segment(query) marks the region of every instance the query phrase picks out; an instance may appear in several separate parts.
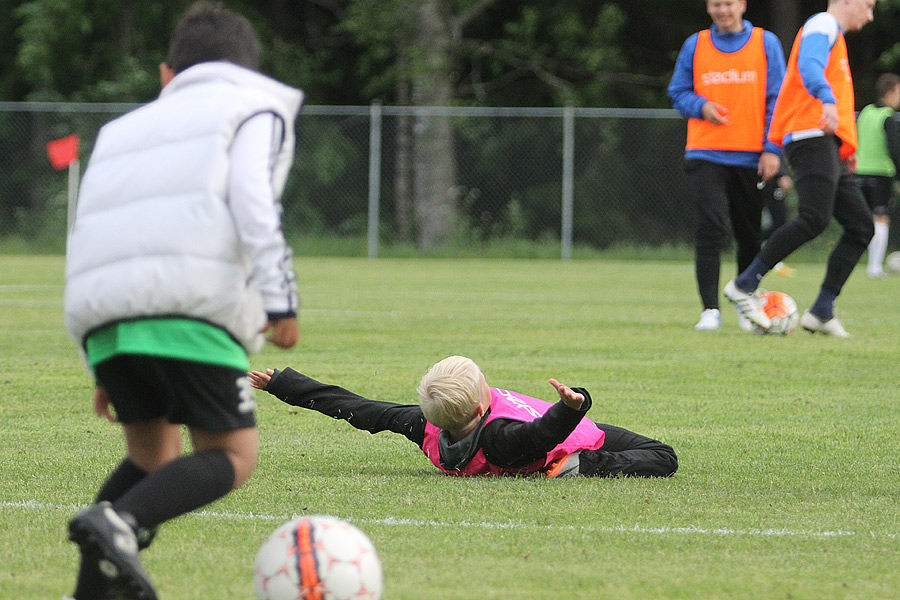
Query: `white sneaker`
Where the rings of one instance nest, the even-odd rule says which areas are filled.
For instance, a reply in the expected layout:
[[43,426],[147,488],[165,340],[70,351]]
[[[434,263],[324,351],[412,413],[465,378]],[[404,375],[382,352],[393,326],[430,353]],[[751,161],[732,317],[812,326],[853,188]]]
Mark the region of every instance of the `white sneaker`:
[[800,320],[801,327],[811,333],[819,333],[836,337],[845,338],[851,337],[851,334],[847,332],[839,320],[835,317],[823,322],[818,317],[807,310],[805,311]]
[[702,312],[699,322],[693,327],[697,331],[706,331],[719,330],[721,327],[721,320],[720,311],[717,309],[707,309]]
[[768,330],[771,325],[771,320],[764,312],[762,306],[762,302],[759,296],[758,291],[753,293],[748,293],[741,290],[737,287],[733,279],[726,284],[724,291],[724,295],[735,306],[739,313],[747,319],[755,326],[763,330]]

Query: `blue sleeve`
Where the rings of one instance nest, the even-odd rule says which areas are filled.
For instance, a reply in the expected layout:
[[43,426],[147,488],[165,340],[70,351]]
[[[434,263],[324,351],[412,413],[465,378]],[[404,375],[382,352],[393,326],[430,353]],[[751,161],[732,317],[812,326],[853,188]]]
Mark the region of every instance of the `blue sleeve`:
[[785,59],[781,43],[779,39],[773,33],[766,31],[764,35],[764,45],[767,61],[766,117],[766,136],[763,151],[781,156],[782,152],[781,147],[768,140],[768,131],[777,98],[786,71]]
[[815,32],[801,37],[797,65],[804,85],[810,94],[824,103],[836,104],[830,84],[825,77],[825,70],[828,62],[832,44],[827,34]]
[[690,118],[702,118],[702,108],[707,99],[694,93],[694,76],[693,72],[694,54],[696,47],[698,34],[693,34],[684,42],[676,62],[672,78],[668,88],[668,95],[672,100],[674,109],[684,116]]

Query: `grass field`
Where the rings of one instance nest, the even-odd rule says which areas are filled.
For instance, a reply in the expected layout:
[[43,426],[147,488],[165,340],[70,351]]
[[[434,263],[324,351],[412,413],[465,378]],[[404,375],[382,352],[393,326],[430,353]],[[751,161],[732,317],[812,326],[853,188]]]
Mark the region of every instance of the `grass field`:
[[[202,511],[168,523],[143,558],[164,600],[252,599],[251,572],[256,549],[276,526],[294,514],[327,513],[351,520],[369,534],[380,551],[385,571],[385,600],[558,599],[900,599],[900,398],[897,363],[900,334],[897,312],[900,278],[873,282],[857,271],[839,302],[840,317],[855,337],[844,341],[798,332],[783,339],[740,332],[734,310],[724,305],[722,331],[700,334],[691,329],[700,312],[690,262],[455,260],[300,258],[296,264],[304,301],[301,345],[288,352],[269,349],[252,359],[255,368],[289,366],[380,400],[413,402],[416,382],[433,362],[458,352],[479,362],[492,385],[552,400],[549,376],[590,389],[595,403],[588,416],[664,440],[678,451],[681,470],[671,479],[462,479],[443,476],[406,439],[388,434],[371,435],[257,393],[262,449],[259,469],[247,486]],[[0,255],[0,599],[55,599],[72,590],[78,549],[66,540],[65,524],[73,512],[87,503],[122,452],[120,431],[90,413],[91,383],[61,322],[62,258]],[[789,292],[803,309],[814,299],[824,265],[798,262],[796,278],[767,278],[763,287]]]

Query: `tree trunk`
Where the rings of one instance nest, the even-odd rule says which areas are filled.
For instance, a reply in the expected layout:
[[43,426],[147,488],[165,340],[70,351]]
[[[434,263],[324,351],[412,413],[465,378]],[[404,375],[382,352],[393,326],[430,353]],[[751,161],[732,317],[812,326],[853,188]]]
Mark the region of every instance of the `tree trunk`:
[[[436,247],[447,241],[456,231],[459,218],[459,211],[456,193],[456,165],[451,123],[449,117],[420,115],[415,117],[412,131],[414,168],[413,187],[419,246],[424,249]],[[452,24],[443,10],[441,0],[421,0],[415,44],[418,63],[413,65],[412,88],[412,103],[417,106],[449,106],[453,97],[453,83],[450,79],[453,53]]]
[[[413,241],[413,206],[411,177],[413,164],[412,159],[412,140],[411,136],[412,126],[411,116],[401,114],[397,119],[397,131],[395,175],[394,182],[396,222],[398,238],[403,241]],[[402,106],[408,106],[411,102],[409,87],[409,80],[404,77],[399,77],[395,87],[397,103]],[[405,43],[399,43],[398,48],[398,72],[403,73],[408,72],[408,57]]]
[[769,4],[769,13],[770,17],[769,22],[772,23],[771,31],[776,34],[782,43],[784,49],[785,59],[789,56],[793,43],[795,37],[802,23],[799,4],[797,0],[771,0]]

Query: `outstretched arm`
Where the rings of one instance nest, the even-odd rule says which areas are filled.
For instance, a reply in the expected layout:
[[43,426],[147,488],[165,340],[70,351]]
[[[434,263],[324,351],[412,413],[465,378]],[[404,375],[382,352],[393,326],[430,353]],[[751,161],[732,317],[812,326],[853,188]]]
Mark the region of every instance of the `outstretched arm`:
[[487,424],[483,431],[481,441],[485,457],[492,463],[501,467],[514,468],[524,467],[546,458],[546,454],[565,439],[575,428],[591,406],[591,397],[584,388],[571,388],[551,378],[550,382],[557,391],[561,400],[555,404],[542,416],[530,422],[526,422],[503,418],[497,418]]
[[383,431],[390,431],[401,434],[421,447],[424,441],[425,419],[418,405],[405,405],[368,399],[336,385],[325,384],[299,373],[287,367],[282,371],[267,369],[263,372],[253,371],[249,373],[252,386],[265,390],[288,404],[317,411],[336,419],[345,420],[354,427],[374,434]]

